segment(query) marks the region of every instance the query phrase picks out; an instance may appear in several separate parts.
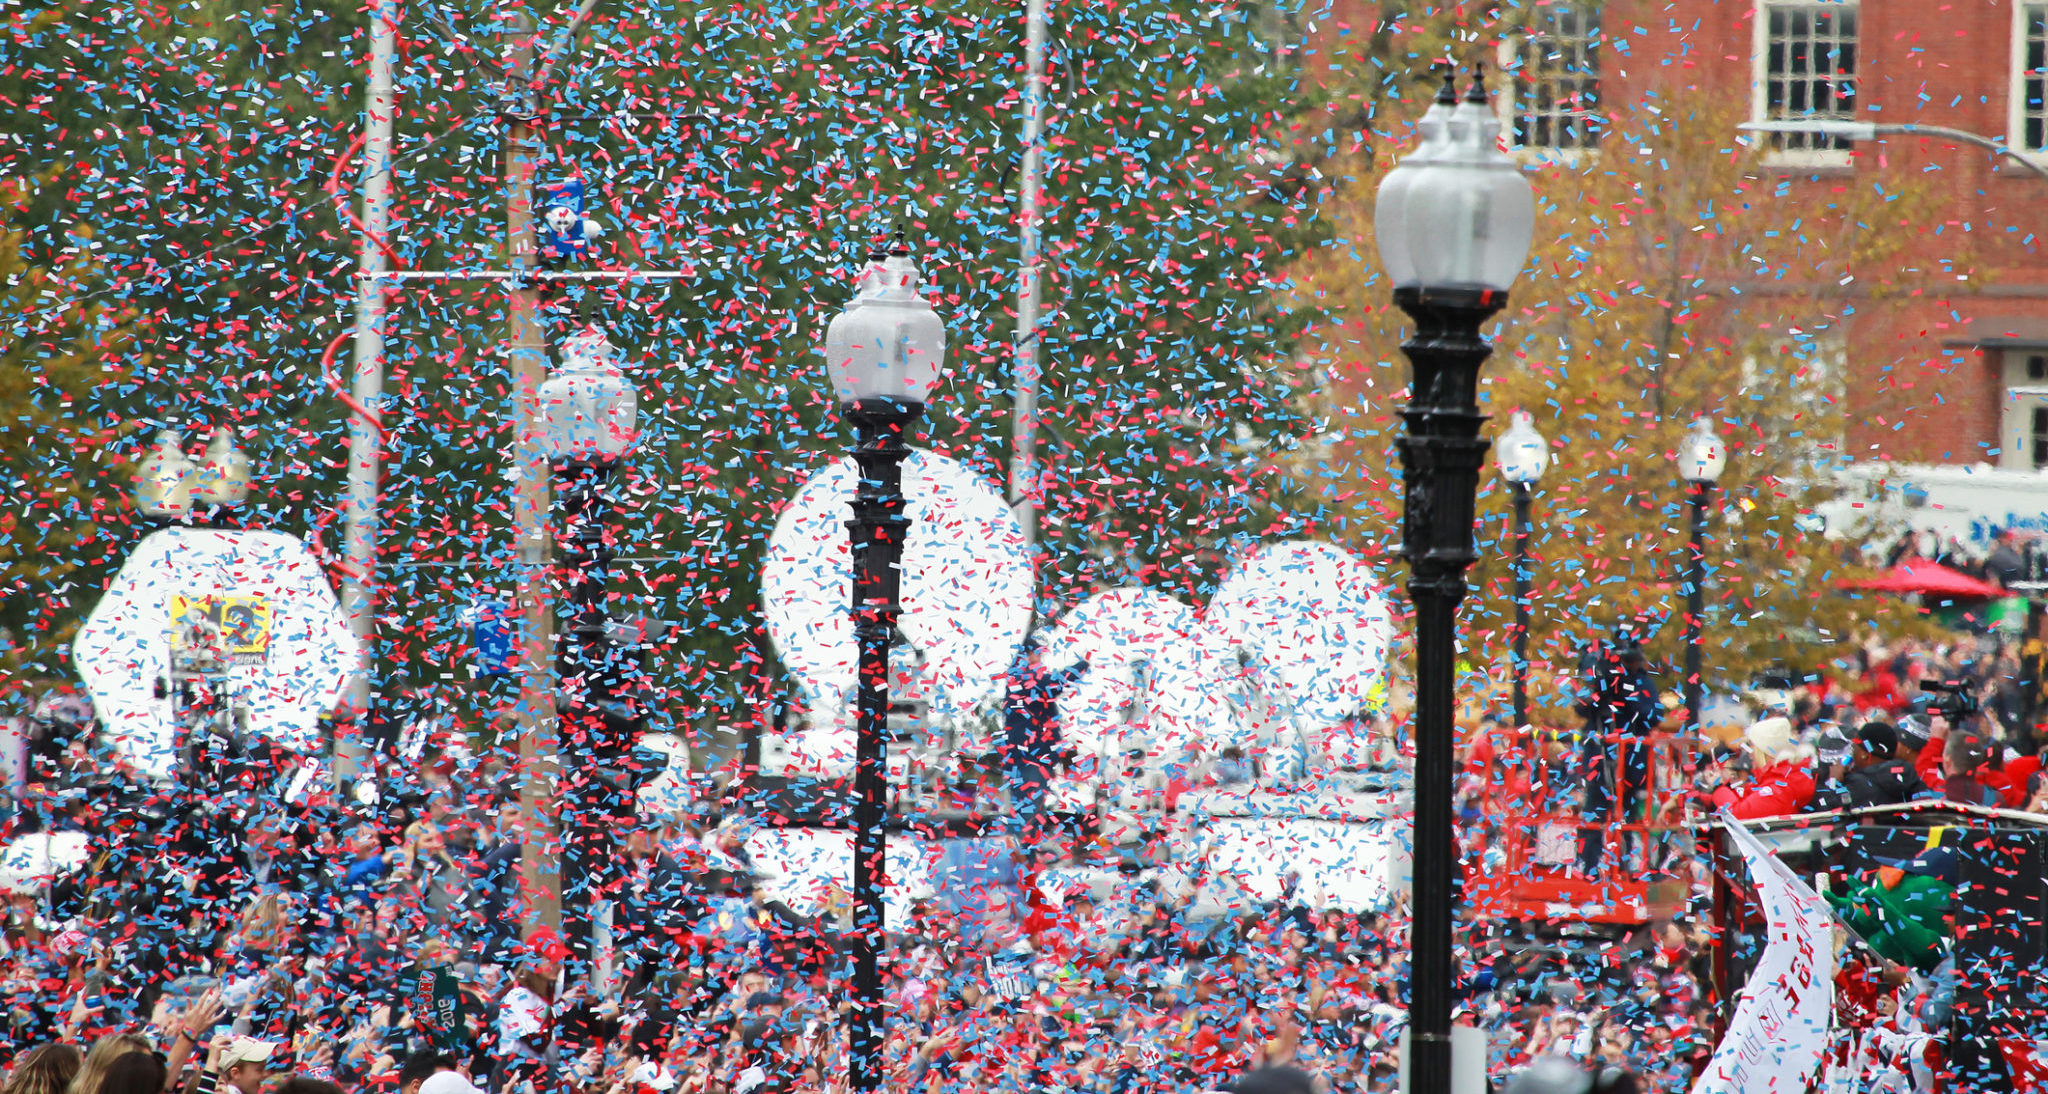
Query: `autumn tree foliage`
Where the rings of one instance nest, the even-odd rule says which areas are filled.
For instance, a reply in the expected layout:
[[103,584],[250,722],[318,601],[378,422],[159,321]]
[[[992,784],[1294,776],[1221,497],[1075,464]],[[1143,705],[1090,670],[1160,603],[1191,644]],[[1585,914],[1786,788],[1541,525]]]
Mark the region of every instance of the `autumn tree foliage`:
[[[1822,217],[1799,219],[1773,198],[1783,175],[1766,163],[1767,150],[1737,141],[1740,103],[1651,95],[1615,117],[1599,151],[1529,164],[1539,209],[1530,262],[1491,334],[1497,350],[1484,370],[1480,397],[1497,436],[1514,410],[1527,410],[1550,442],[1552,462],[1536,491],[1532,545],[1531,655],[1540,686],[1545,672],[1570,669],[1581,646],[1633,618],[1652,622],[1651,657],[1679,665],[1689,556],[1688,489],[1675,468],[1676,444],[1694,418],[1707,417],[1731,447],[1727,469],[1708,501],[1703,662],[1709,684],[1744,684],[1753,671],[1775,665],[1806,669],[1874,628],[1916,627],[1912,609],[1841,588],[1859,575],[1861,528],[1823,532],[1813,510],[1833,493],[1832,473],[1843,466],[1844,391],[1856,364],[1844,358],[1842,331],[1895,294],[1930,291],[1925,273],[1931,192],[1923,185],[1896,192],[1866,179],[1842,179]],[[1372,196],[1418,111],[1413,107],[1382,121],[1379,157],[1356,157],[1339,202],[1338,244],[1298,271],[1299,299],[1328,309],[1300,362],[1327,377],[1312,403],[1323,432],[1275,461],[1293,482],[1288,496],[1324,535],[1380,555],[1399,540],[1400,470],[1393,448],[1408,371],[1397,345],[1409,327],[1376,263],[1371,224]],[[1510,490],[1491,473],[1482,480],[1477,535],[1482,554],[1465,618],[1470,692],[1505,694],[1512,605]],[[1948,248],[1952,236],[1938,241],[1950,268],[1967,268],[1968,255]]]
[[24,226],[26,208],[59,172],[50,168],[33,175],[0,180],[0,340],[0,483],[12,503],[0,512],[0,674],[7,690],[33,689],[66,675],[65,645],[99,590],[83,586],[79,575],[109,558],[113,541],[105,525],[122,523],[118,498],[105,491],[124,487],[126,468],[105,459],[106,443],[123,430],[100,413],[96,394],[110,371],[109,359],[135,346],[134,315],[117,300],[91,294],[103,273],[90,248],[91,229],[81,226],[72,229],[72,246],[54,247]]

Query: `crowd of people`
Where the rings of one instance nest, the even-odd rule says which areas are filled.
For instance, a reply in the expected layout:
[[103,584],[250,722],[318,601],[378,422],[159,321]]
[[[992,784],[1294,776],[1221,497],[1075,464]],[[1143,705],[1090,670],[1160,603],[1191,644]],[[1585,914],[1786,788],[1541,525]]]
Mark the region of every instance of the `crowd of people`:
[[[520,811],[505,758],[428,748],[371,803],[278,791],[279,780],[245,769],[212,787],[75,790],[65,782],[93,766],[38,752],[9,846],[68,840],[87,851],[27,876],[0,861],[11,904],[0,952],[9,1081],[34,1094],[275,1087],[296,1094],[381,1089],[402,1093],[748,1094],[845,1089],[850,1021],[845,906],[803,916],[756,887],[741,796],[716,780],[674,813],[645,812],[616,841],[608,936],[597,963],[544,927],[521,879],[526,840],[549,820]],[[1181,853],[1175,827],[1132,816],[1119,823],[1043,827],[1043,842],[1019,842],[1010,883],[973,901],[927,900],[894,925],[885,949],[888,1089],[1136,1092],[1223,1090],[1250,1068],[1299,1066],[1334,1091],[1394,1090],[1408,987],[1405,902],[1368,912],[1324,907],[1291,878],[1277,894],[1204,911],[1188,874],[1145,869]],[[1466,870],[1485,869],[1507,796],[1599,819],[1698,816],[1724,807],[1745,818],[1924,798],[2047,810],[2026,648],[1964,638],[1949,646],[1867,647],[1851,670],[1760,693],[1743,732],[1689,757],[1630,744],[1670,728],[1676,717],[1624,649],[1600,672],[1578,735],[1482,726],[1465,740]],[[1691,911],[1629,931],[1578,924],[1544,932],[1477,919],[1459,927],[1459,1022],[1486,1030],[1490,1073],[1498,1083],[1553,1054],[1609,1069],[1650,1091],[1686,1090],[1709,1053],[1715,1016],[1703,991],[1713,936]],[[1199,785],[1241,786],[1249,758],[1233,754],[1189,775]],[[1054,884],[1060,868],[1088,859],[1119,879],[1108,888]],[[1153,794],[1124,812],[1174,808],[1176,794]],[[1920,693],[1920,679],[1958,680],[1956,693]],[[1138,854],[1100,856],[1102,844],[1149,842]],[[1566,865],[1593,874],[1610,865],[1592,853]]]
[[1926,800],[2039,812],[2048,811],[2041,762],[2048,737],[2039,645],[1965,636],[1943,646],[1909,642],[1894,647],[1865,646],[1851,670],[1838,678],[1820,674],[1774,697],[1772,706],[1737,738],[1707,753],[1697,788],[1709,808],[1727,807],[1742,819]]
[[2048,580],[2048,545],[2040,532],[2010,528],[1996,530],[1980,544],[1966,544],[1954,536],[1943,536],[1931,530],[1917,530],[1901,536],[1883,555],[1884,566],[1893,567],[1914,558],[1930,561],[2009,590],[2035,588]]
[[1502,815],[1577,814],[1596,824],[1614,817],[1666,825],[1728,809],[1742,820],[1929,799],[2038,812],[2048,805],[2040,764],[2048,749],[2048,642],[1959,634],[1946,642],[1870,643],[1836,665],[1806,674],[1786,674],[1744,694],[1740,720],[1707,725],[1698,738],[1684,738],[1685,711],[1676,692],[1658,691],[1642,669],[1639,653],[1617,656],[1609,700],[1580,704],[1585,723],[1564,727],[1509,727],[1485,720],[1461,744],[1461,799],[1469,820],[1483,833]]
[[[846,1088],[849,1019],[844,914],[799,915],[750,884],[749,823],[717,783],[678,813],[644,816],[619,841],[607,958],[593,969],[554,931],[526,929],[535,912],[519,879],[527,823],[500,760],[429,753],[413,786],[395,782],[373,805],[276,794],[276,781],[244,770],[220,788],[76,792],[57,779],[31,787],[13,824],[12,843],[83,837],[87,861],[16,878],[0,958],[7,1008],[0,1032],[16,1080],[87,1094],[193,1087],[452,1094],[832,1091]],[[891,933],[882,961],[888,991],[887,1088],[920,1090],[1200,1091],[1222,1089],[1256,1067],[1299,1066],[1336,1092],[1394,1090],[1407,991],[1405,903],[1366,913],[1321,907],[1292,881],[1275,897],[1202,913],[1189,883],[1125,869],[1111,890],[1057,885],[1052,877],[1090,852],[1054,828],[1019,864],[1010,889],[974,902],[924,901]],[[1488,1029],[1497,1077],[1557,1049],[1642,1072],[1648,1089],[1678,1089],[1709,1028],[1694,978],[1698,929],[1679,925],[1656,937],[1531,940],[1474,927],[1461,934],[1461,1022]],[[1220,763],[1204,781],[1227,783],[1232,768]],[[1120,839],[1173,838],[1134,827]]]

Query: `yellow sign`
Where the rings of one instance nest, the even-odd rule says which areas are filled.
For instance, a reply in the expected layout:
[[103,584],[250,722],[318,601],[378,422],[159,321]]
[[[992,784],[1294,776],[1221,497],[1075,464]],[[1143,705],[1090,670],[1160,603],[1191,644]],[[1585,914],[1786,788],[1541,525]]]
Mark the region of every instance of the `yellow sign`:
[[273,609],[266,598],[259,596],[212,596],[192,597],[173,595],[170,606],[170,644],[173,654],[230,665],[259,665],[267,659],[273,623]]

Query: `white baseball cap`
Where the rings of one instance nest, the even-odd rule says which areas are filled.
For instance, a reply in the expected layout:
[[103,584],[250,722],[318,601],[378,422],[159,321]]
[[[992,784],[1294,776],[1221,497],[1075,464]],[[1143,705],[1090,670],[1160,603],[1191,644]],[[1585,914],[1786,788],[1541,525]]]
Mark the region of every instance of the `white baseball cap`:
[[484,1094],[458,1071],[448,1070],[438,1072],[424,1080],[419,1088],[419,1094]]
[[270,1059],[279,1044],[246,1037],[235,1037],[231,1043],[223,1052],[219,1065],[224,1070],[245,1063],[264,1063]]
[[669,1091],[677,1084],[675,1074],[656,1062],[650,1061],[640,1064],[633,1074],[632,1081],[634,1085],[657,1091]]

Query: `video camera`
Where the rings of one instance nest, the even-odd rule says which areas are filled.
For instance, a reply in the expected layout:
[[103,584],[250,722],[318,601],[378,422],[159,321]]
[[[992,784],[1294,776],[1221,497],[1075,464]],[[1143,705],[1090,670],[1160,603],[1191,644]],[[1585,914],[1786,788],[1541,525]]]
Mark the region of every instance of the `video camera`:
[[1930,704],[1930,711],[1941,714],[1952,726],[1958,726],[1966,719],[1978,713],[1981,708],[1970,681],[1941,681],[1924,679],[1920,681],[1920,690],[1942,696]]

